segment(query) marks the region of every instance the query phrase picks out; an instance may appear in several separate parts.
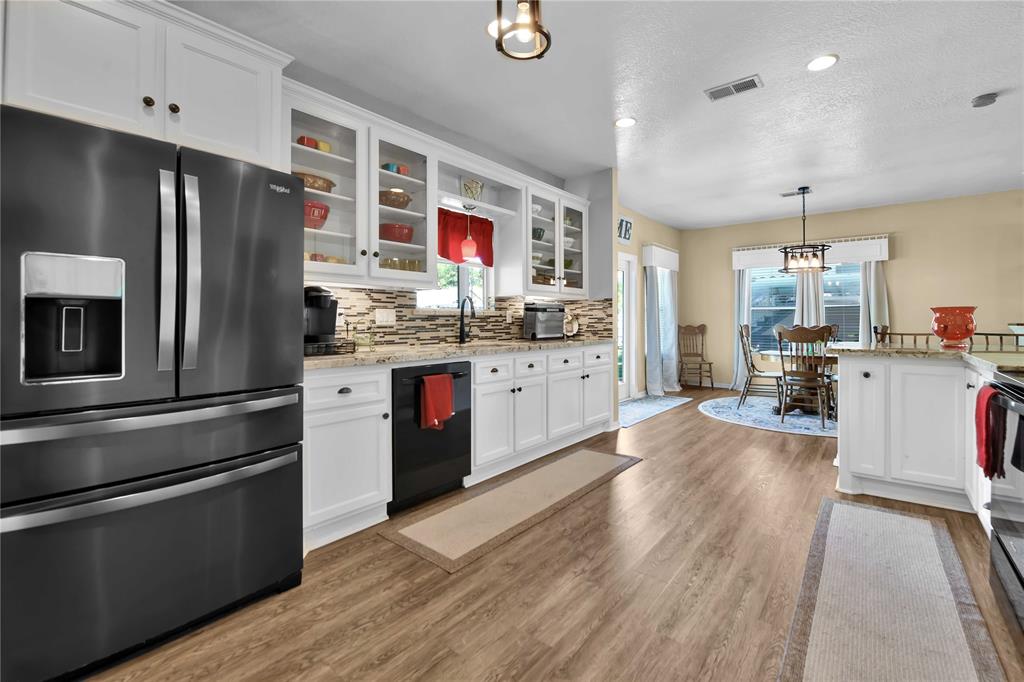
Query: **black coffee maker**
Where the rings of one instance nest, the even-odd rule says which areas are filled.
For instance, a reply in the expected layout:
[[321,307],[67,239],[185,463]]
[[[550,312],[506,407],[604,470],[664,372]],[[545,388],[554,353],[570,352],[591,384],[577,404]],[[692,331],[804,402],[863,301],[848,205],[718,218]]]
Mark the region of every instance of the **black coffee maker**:
[[338,303],[332,292],[324,287],[314,286],[306,286],[304,290],[304,350],[306,355],[329,353],[334,351]]

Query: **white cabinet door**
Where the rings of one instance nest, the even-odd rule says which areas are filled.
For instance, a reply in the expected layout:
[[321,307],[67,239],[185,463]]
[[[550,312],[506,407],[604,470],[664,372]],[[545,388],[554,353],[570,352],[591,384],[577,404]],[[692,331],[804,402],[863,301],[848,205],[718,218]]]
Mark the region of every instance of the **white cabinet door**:
[[[108,2],[47,2],[6,2],[7,17],[4,90],[3,96],[6,103],[138,134],[161,136],[166,108],[157,68],[157,19],[151,15],[120,3]],[[152,107],[143,102],[146,97],[153,99]]]
[[560,200],[559,251],[560,255],[558,260],[560,280],[560,289],[563,294],[585,297],[588,272],[586,259],[587,207],[582,203],[564,198]]
[[587,426],[610,419],[611,408],[612,374],[610,366],[606,365],[602,367],[587,368],[584,374],[587,378],[583,381],[583,425]]
[[515,390],[512,381],[506,381],[475,386],[472,406],[473,416],[473,465],[477,467],[508,455],[514,453],[514,400]]
[[304,462],[303,466],[304,488],[304,527],[309,527],[370,505],[389,502],[391,497],[390,421],[383,418],[386,411],[385,402],[366,406],[319,411],[304,414]]
[[275,134],[279,130],[280,110],[280,86],[278,72],[271,64],[237,48],[173,24],[166,29],[165,94],[160,110],[166,118],[166,137],[176,143],[272,167],[276,165],[277,148]]
[[890,403],[892,407],[890,430],[891,476],[896,479],[962,490],[965,483],[964,450],[965,381],[963,366],[939,366],[918,362],[892,365],[890,377],[891,387]]
[[583,388],[582,371],[552,375],[548,377],[548,438],[553,439],[580,430],[582,426],[582,400]]
[[888,397],[888,367],[882,363],[852,360],[841,364],[840,397],[839,442],[841,466],[855,474],[882,477],[886,477]]
[[519,451],[542,444],[547,440],[547,381],[544,375],[518,379],[516,383],[515,406],[515,449]]

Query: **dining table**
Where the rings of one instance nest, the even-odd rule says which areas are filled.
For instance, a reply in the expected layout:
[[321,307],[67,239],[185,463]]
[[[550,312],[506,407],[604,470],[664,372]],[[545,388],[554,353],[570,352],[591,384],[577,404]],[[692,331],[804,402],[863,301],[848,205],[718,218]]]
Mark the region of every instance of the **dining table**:
[[[827,369],[834,367],[838,364],[838,355],[835,351],[843,349],[858,349],[864,347],[858,342],[840,342],[838,341],[827,344],[823,359]],[[755,352],[759,355],[762,360],[774,362],[782,362],[782,352],[776,347],[768,349],[755,349]],[[796,409],[801,409],[804,413],[816,414],[816,411],[811,408],[803,408],[791,407],[787,410],[787,414]],[[773,414],[779,414],[781,410],[781,406],[776,406],[772,408]]]

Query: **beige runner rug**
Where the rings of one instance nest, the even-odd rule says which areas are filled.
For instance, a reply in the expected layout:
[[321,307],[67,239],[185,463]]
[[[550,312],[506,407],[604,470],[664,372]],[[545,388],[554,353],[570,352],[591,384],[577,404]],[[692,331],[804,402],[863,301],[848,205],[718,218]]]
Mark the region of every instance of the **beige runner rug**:
[[944,520],[826,498],[822,501],[779,678],[786,682],[802,680],[908,680],[1004,680],[1003,671]]
[[588,450],[579,450],[504,482],[475,496],[426,517],[416,517],[399,527],[389,525],[379,531],[380,535],[453,573],[558,511],[641,460],[636,457],[609,454]]

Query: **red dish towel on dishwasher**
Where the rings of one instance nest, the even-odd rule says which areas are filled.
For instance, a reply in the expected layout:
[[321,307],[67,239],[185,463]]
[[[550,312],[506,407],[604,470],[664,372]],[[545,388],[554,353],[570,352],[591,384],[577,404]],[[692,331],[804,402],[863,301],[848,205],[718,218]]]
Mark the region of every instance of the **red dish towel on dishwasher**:
[[977,396],[975,416],[977,451],[977,462],[987,478],[1005,478],[1003,459],[1004,442],[1006,434],[1006,409],[991,400],[997,394],[997,390],[987,385],[981,387]]
[[453,402],[453,379],[451,374],[423,375],[420,393],[420,429],[428,429],[443,430],[445,422],[454,415]]

